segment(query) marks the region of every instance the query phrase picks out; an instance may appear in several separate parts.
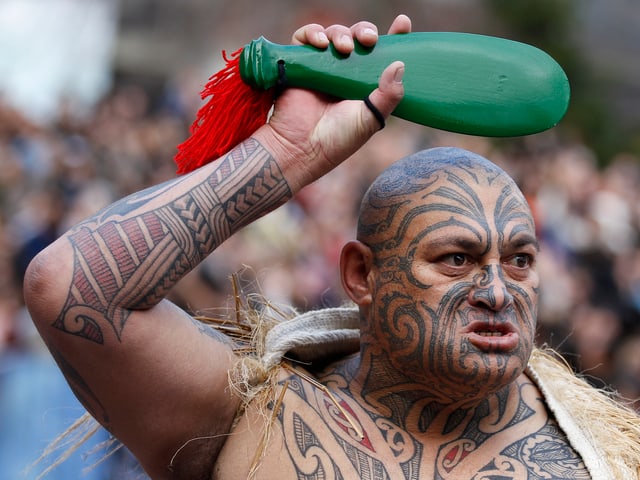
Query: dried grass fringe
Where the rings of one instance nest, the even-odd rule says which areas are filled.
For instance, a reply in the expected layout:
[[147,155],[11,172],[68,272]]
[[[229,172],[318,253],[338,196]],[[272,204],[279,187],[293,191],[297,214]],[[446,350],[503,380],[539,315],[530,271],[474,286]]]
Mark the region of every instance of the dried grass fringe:
[[221,319],[211,315],[195,316],[197,320],[209,325],[231,338],[235,345],[234,350],[238,355],[235,364],[228,374],[228,381],[231,391],[241,399],[233,424],[232,431],[250,404],[264,419],[264,428],[260,442],[251,463],[247,480],[253,479],[259,468],[270,440],[273,426],[288,386],[288,382],[284,382],[277,397],[276,393],[279,382],[279,363],[267,367],[262,360],[266,353],[266,336],[275,325],[294,318],[299,314],[294,308],[281,306],[269,301],[261,294],[242,294],[238,274],[233,274],[232,279],[234,306],[232,319]]
[[[228,374],[230,389],[242,400],[236,417],[237,421],[249,404],[255,404],[257,400],[261,400],[257,405],[264,406],[274,399],[274,392],[277,386],[278,365],[267,366],[260,360],[266,355],[265,346],[266,336],[273,327],[281,322],[291,320],[299,314],[294,308],[278,305],[267,300],[260,294],[254,293],[245,294],[241,293],[238,275],[234,274],[232,279],[234,306],[231,318],[222,318],[211,315],[198,315],[195,319],[212,327],[234,340],[234,351],[238,354],[236,362]],[[271,413],[263,413],[268,417]]]
[[544,347],[534,350],[529,363],[545,386],[556,386],[551,393],[569,412],[573,420],[609,467],[615,480],[640,479],[640,417],[630,406],[618,397],[614,391],[594,389],[582,376],[575,374],[570,366],[560,354],[549,348]]
[[[57,454],[57,456],[35,479],[40,480],[50,473],[61,464],[67,460],[75,453],[91,438],[102,429],[101,425],[89,414],[85,413],[61,434],[52,441],[43,451],[39,457],[27,468],[26,473],[31,471],[45,460]],[[94,463],[83,469],[84,475],[97,467],[109,458],[123,446],[116,438],[111,436],[106,440],[97,444],[90,450],[83,454],[83,459],[102,451],[102,455]]]

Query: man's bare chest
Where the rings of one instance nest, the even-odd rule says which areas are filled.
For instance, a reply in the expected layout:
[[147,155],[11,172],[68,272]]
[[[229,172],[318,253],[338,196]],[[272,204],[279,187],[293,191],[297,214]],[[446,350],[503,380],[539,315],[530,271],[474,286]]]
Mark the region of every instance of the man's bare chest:
[[540,403],[540,397],[527,392],[515,408],[506,408],[496,399],[487,402],[484,407],[452,418],[439,419],[420,411],[429,408],[429,404],[416,402],[408,416],[414,422],[409,425],[391,419],[398,418],[393,409],[406,411],[408,405],[395,405],[384,399],[368,399],[368,404],[364,406],[339,389],[322,390],[293,375],[286,381],[286,391],[281,401],[273,401],[261,412],[248,412],[229,439],[217,465],[235,465],[234,472],[217,470],[213,478],[248,478],[249,470],[256,468],[254,479],[369,479],[373,480],[400,479],[569,479],[590,478],[581,459],[569,445],[564,435]]

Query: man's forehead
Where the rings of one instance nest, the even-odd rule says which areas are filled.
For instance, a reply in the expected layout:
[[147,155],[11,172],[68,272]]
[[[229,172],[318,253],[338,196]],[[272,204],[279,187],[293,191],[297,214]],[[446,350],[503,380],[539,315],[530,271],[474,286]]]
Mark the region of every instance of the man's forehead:
[[486,158],[478,154],[461,148],[453,147],[437,147],[419,151],[398,161],[398,165],[405,165],[405,169],[415,165],[419,169],[437,171],[437,170],[455,167],[472,170],[475,169],[505,173],[501,168]]
[[516,190],[515,184],[505,171],[480,155],[458,148],[446,147],[423,150],[400,160],[385,170],[371,186],[369,193],[376,197],[393,197],[397,195],[409,195],[433,188],[443,183],[451,183],[470,188],[481,185],[485,188],[495,185],[501,187],[507,184],[513,184]]
[[457,224],[473,231],[483,231],[486,235],[491,231],[524,230],[531,231],[535,230],[529,207],[524,196],[509,175],[499,167],[481,156],[458,148],[437,148],[423,151],[402,159],[382,173],[368,191],[363,202],[359,223],[359,239],[364,240],[382,239],[392,235],[399,243],[403,235],[414,235],[416,228],[424,229],[424,233],[432,232],[445,226]]

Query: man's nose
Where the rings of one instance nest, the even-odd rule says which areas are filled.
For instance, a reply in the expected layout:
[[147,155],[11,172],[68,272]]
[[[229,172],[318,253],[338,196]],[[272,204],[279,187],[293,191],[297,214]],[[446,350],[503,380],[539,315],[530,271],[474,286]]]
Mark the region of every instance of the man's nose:
[[513,303],[513,296],[508,292],[501,267],[497,264],[487,265],[482,267],[481,272],[476,275],[473,280],[473,285],[469,293],[469,302],[471,305],[489,308],[496,311],[500,311]]

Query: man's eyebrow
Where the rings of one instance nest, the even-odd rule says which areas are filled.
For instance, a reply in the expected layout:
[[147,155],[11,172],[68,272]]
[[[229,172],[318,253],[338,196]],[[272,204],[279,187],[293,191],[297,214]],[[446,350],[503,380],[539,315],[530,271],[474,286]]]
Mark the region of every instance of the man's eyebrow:
[[[427,239],[427,244],[432,248],[440,248],[453,247],[458,248],[462,251],[484,251],[487,247],[485,243],[481,238],[472,235],[448,234],[437,238]],[[539,241],[534,234],[519,232],[511,236],[509,243],[509,248],[517,249],[532,245],[538,253],[540,249]]]
[[431,247],[435,248],[450,247],[456,247],[466,251],[473,250],[484,250],[486,247],[481,238],[471,235],[448,234],[443,236],[438,236],[437,238],[427,239],[427,244]]
[[540,251],[540,245],[538,240],[535,236],[528,233],[517,233],[510,238],[510,244],[512,247],[519,248],[525,247],[531,245],[535,247],[536,251]]

